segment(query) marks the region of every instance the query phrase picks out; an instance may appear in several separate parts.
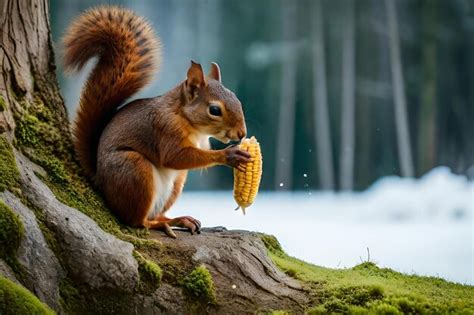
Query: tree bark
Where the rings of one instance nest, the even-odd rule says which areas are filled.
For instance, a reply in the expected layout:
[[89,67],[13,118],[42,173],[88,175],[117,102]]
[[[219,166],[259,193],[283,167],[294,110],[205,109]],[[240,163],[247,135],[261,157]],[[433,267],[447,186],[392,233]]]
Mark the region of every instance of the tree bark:
[[0,78],[0,93],[8,106],[0,115],[0,125],[11,138],[15,125],[13,114],[22,112],[25,102],[19,102],[20,99],[32,102],[36,96],[48,103],[51,108],[56,112],[55,122],[62,131],[68,133],[68,124],[66,111],[58,89],[56,77],[54,72],[55,68],[51,44],[48,8],[48,4],[46,0],[24,1],[3,0],[1,4],[0,23],[1,27],[0,40],[0,67],[2,74]]
[[403,72],[400,48],[397,14],[396,9],[396,2],[393,0],[385,0],[386,11],[388,20],[388,33],[389,39],[390,61],[392,77],[393,92],[395,112],[395,118],[397,134],[398,150],[401,169],[401,175],[405,177],[414,177],[414,171],[409,128],[406,105],[406,98],[405,94]]
[[331,142],[330,121],[328,110],[327,97],[326,72],[324,25],[321,0],[315,0],[313,4],[314,17],[312,21],[313,47],[313,73],[315,89],[314,90],[314,105],[315,107],[314,120],[316,128],[316,141],[318,161],[318,170],[321,190],[332,190],[335,188],[334,177],[333,158]]
[[340,188],[343,190],[353,190],[355,137],[355,46],[354,39],[355,35],[354,8],[355,4],[353,0],[347,0],[345,8],[345,20],[343,33],[342,60],[342,114],[341,133],[340,166]]

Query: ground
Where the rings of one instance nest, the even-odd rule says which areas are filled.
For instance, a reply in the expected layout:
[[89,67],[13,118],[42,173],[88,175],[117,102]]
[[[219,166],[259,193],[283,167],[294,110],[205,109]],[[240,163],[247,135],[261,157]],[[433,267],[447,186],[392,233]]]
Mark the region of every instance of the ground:
[[283,252],[277,240],[273,236],[263,235],[262,239],[267,247],[269,256],[276,265],[287,274],[303,282],[312,298],[311,305],[306,311],[310,314],[346,313],[353,314],[439,314],[451,313],[474,314],[474,286],[464,285],[452,283],[439,278],[403,274],[386,268],[380,268],[371,262],[365,262],[348,269],[333,269],[317,266],[289,256]]

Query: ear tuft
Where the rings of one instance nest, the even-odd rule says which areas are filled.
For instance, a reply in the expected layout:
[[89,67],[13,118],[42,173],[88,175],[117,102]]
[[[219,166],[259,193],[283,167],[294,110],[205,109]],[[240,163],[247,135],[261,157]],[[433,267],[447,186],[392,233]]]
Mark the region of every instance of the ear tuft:
[[211,68],[209,72],[208,77],[213,79],[219,82],[221,82],[221,75],[220,68],[218,64],[214,62],[211,63]]

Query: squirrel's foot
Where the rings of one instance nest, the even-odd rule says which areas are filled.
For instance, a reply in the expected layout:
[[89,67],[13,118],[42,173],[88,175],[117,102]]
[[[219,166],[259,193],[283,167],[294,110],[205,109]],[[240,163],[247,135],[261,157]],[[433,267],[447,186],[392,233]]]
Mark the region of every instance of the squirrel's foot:
[[201,222],[198,220],[190,216],[185,216],[173,218],[168,218],[163,216],[151,221],[147,221],[144,225],[148,228],[152,229],[161,230],[165,232],[169,236],[173,238],[177,237],[175,233],[171,227],[173,226],[183,228],[185,228],[189,230],[191,234],[195,233],[200,234],[201,226]]
[[187,228],[190,232],[192,234],[196,233],[200,235],[201,226],[201,222],[198,220],[190,216],[180,216],[182,217],[178,217],[171,219],[167,219],[169,220],[165,222],[170,226],[174,226],[183,228]]
[[160,230],[164,231],[167,235],[173,238],[175,238],[177,237],[173,230],[171,228],[167,221],[162,221],[152,220],[148,220],[143,223],[143,224],[145,228],[150,229]]

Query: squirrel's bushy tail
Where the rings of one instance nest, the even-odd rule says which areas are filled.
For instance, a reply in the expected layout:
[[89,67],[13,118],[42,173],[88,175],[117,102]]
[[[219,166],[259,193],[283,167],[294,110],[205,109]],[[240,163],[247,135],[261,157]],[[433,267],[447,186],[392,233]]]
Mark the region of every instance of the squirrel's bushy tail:
[[86,82],[81,94],[79,107],[73,128],[74,143],[77,156],[87,175],[92,176],[96,173],[97,148],[99,140],[103,130],[112,117],[117,107],[121,105],[124,101],[146,85],[150,81],[160,62],[160,40],[155,36],[149,23],[129,10],[114,6],[101,6],[87,11],[76,19],[71,25],[64,37],[64,64],[66,71],[75,71],[81,69],[91,57],[98,56],[98,61]]

